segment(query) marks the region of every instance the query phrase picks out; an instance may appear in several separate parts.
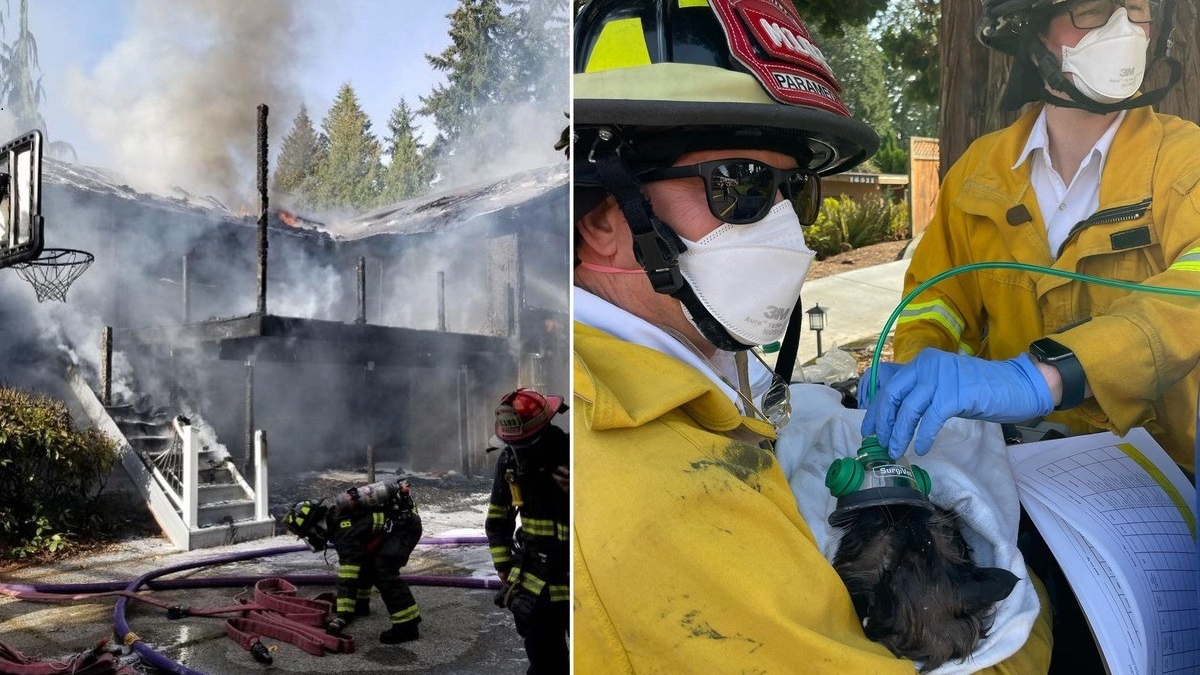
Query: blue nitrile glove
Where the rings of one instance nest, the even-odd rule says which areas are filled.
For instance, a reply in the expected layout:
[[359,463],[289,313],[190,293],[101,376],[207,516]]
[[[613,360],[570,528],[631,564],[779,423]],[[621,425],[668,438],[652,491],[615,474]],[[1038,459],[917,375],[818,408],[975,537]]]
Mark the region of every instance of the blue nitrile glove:
[[867,410],[861,429],[864,436],[875,434],[893,459],[902,456],[916,430],[914,449],[919,456],[928,453],[938,432],[951,416],[1002,423],[1017,422],[1048,414],[1054,407],[1049,387],[1029,356],[1025,353],[1005,361],[993,361],[926,348],[880,386]]
[[[867,368],[860,379],[857,390],[858,397],[858,409],[866,409],[872,399],[871,380],[873,369]],[[875,384],[877,390],[881,390],[886,383],[901,369],[902,364],[881,361],[878,365],[878,380]]]

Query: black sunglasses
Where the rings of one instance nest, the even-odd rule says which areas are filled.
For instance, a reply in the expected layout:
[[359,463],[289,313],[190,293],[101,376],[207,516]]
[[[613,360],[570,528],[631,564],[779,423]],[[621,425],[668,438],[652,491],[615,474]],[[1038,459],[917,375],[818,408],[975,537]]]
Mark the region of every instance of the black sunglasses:
[[709,161],[691,165],[657,168],[638,175],[642,181],[656,181],[680,178],[699,177],[704,181],[709,209],[716,218],[729,224],[749,224],[763,219],[775,203],[775,195],[781,191],[792,204],[802,225],[810,225],[816,220],[821,204],[820,181],[816,174],[804,168],[780,169],[756,160],[733,158]]

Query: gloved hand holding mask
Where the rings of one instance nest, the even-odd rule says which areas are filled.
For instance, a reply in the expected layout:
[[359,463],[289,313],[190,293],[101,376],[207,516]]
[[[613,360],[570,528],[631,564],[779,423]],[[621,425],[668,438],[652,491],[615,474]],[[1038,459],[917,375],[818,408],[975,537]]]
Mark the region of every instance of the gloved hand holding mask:
[[910,363],[900,368],[879,387],[868,407],[861,429],[864,436],[875,435],[893,459],[903,455],[911,439],[918,456],[929,451],[938,432],[951,416],[1003,423],[1020,422],[1049,413],[1054,406],[1049,387],[1029,356],[1024,354],[1005,361],[991,361],[930,348],[923,351]]

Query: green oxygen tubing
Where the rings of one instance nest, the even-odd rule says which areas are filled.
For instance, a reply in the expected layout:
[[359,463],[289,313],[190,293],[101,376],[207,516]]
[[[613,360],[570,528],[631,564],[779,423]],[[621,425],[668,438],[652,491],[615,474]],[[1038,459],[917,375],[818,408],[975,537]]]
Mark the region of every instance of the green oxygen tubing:
[[871,376],[867,390],[873,399],[876,392],[878,375],[878,365],[882,350],[892,326],[901,313],[914,298],[926,289],[938,282],[963,273],[986,269],[1010,269],[1051,275],[1079,281],[1129,290],[1187,297],[1200,298],[1200,290],[1155,286],[1148,286],[1138,283],[1109,279],[1073,272],[1018,262],[988,261],[969,264],[953,268],[938,274],[919,285],[904,297],[885,323],[874,350],[870,364]]
[[[916,465],[909,465],[903,458],[891,459],[873,435],[864,437],[856,456],[836,459],[827,470],[825,484],[837,501],[837,507],[830,517],[830,524],[836,527],[850,522],[856,511],[870,506],[900,504],[932,509],[928,500],[931,484],[929,474]],[[1141,291],[1196,298],[1200,298],[1200,290],[1153,286],[1103,278],[1029,264],[1013,262],[990,261],[959,266],[938,274],[919,285],[904,297],[885,323],[875,347],[870,364],[871,374],[867,390],[872,398],[876,394],[880,356],[890,330],[902,311],[917,296],[932,285],[952,276],[983,269],[1012,269],[1051,275],[1133,291]]]

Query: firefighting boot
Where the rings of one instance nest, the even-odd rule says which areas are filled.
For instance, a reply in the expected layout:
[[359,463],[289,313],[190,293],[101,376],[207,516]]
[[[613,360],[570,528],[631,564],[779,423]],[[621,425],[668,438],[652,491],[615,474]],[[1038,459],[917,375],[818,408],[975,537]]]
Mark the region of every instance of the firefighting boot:
[[366,616],[370,616],[370,602],[369,598],[359,598],[356,602],[354,615],[358,617]]
[[393,624],[388,630],[381,633],[379,637],[381,643],[386,644],[397,644],[411,641],[419,639],[418,619],[401,623]]

